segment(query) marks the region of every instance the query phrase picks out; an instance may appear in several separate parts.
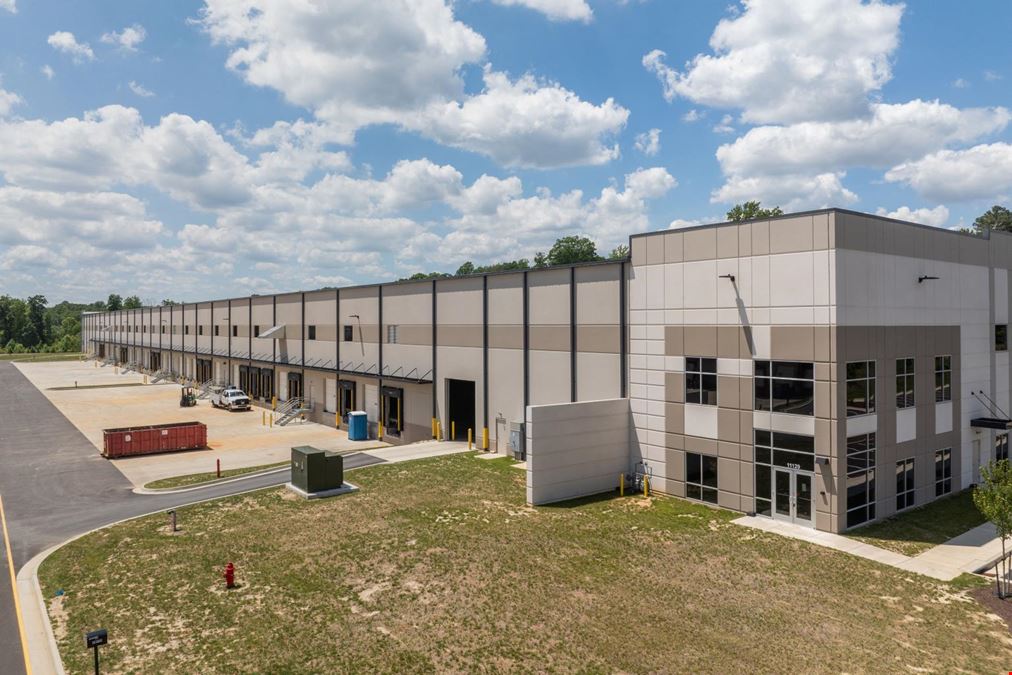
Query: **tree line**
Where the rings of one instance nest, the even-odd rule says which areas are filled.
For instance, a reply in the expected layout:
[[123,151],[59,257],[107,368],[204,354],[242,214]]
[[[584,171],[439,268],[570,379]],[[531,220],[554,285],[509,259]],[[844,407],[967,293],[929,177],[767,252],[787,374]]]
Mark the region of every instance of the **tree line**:
[[[65,301],[49,307],[45,295],[36,295],[23,299],[4,295],[0,296],[0,353],[47,353],[76,352],[80,350],[80,316],[82,312],[111,311],[140,308],[144,305],[137,295],[125,298],[111,293],[105,301],[100,300],[90,303],[73,303]],[[176,301],[164,300],[162,305],[176,305]]]

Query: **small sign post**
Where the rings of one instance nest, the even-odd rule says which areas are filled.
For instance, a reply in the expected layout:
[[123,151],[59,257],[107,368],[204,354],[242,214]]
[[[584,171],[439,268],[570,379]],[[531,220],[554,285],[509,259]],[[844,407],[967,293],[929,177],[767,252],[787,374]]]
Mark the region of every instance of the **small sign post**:
[[108,633],[106,629],[99,629],[85,633],[86,647],[94,650],[94,669],[95,675],[99,675],[99,647],[108,644]]

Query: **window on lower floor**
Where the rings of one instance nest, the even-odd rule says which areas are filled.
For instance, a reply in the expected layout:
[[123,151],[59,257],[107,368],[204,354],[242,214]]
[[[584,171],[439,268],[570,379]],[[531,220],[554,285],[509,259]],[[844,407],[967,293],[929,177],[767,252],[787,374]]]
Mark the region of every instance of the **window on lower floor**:
[[317,340],[317,327],[314,325],[309,325],[307,332],[307,340]]
[[846,364],[846,409],[848,417],[867,414],[875,412],[875,390],[876,380],[875,361],[860,361]]
[[718,458],[694,453],[686,453],[686,498],[717,504],[718,498],[717,481],[718,463]]
[[935,496],[940,496],[951,492],[951,448],[935,451]]
[[952,397],[951,388],[951,356],[935,356],[935,398],[936,402],[951,401]]
[[1008,433],[1004,434],[998,434],[995,438],[995,461],[1009,460],[1009,446]]
[[715,358],[686,357],[685,384],[685,403],[717,406],[717,363]]
[[915,358],[902,358],[896,360],[896,405],[897,409],[911,408],[915,405],[914,389],[915,383]]
[[812,363],[779,361],[755,361],[754,368],[755,410],[810,416],[814,414],[814,367]]
[[847,438],[847,528],[875,519],[875,497],[876,433],[869,433]]
[[901,460],[896,462],[896,510],[899,511],[914,506],[915,489],[914,487],[915,463],[913,458]]

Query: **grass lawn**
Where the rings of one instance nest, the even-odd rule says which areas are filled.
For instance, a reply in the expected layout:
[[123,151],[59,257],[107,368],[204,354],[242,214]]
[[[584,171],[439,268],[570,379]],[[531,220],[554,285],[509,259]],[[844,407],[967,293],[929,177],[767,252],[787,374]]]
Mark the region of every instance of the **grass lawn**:
[[[193,486],[199,484],[213,482],[219,480],[216,472],[206,472],[159,479],[143,486],[148,489],[166,489]],[[221,471],[221,480],[246,474],[289,465],[291,461],[284,461],[269,464],[224,470]]]
[[81,353],[24,353],[22,354],[0,354],[0,361],[23,362],[41,362],[64,361],[78,361],[84,355]]
[[[168,534],[164,514],[125,523],[72,542],[45,561],[39,575],[67,672],[88,672],[91,654],[82,647],[82,630],[108,627],[110,640],[102,655],[107,672],[264,673],[484,671],[563,672],[903,672],[919,669],[934,671],[1007,672],[1012,655],[1008,626],[968,597],[975,578],[948,585],[828,549],[730,524],[738,515],[671,498],[613,497],[531,509],[524,502],[524,475],[510,467],[511,460],[480,461],[464,454],[409,463],[374,466],[348,474],[361,492],[328,500],[305,501],[277,488],[180,509],[181,534]],[[227,561],[235,562],[240,588],[225,592],[220,574]]]
[[848,536],[854,539],[909,556],[915,556],[987,521],[973,503],[971,490],[966,490],[952,496],[931,502],[925,505],[856,530]]

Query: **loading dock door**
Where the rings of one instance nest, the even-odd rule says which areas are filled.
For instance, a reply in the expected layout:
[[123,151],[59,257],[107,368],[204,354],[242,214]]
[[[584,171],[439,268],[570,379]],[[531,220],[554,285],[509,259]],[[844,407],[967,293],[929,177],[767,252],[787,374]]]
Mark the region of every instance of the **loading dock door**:
[[446,430],[448,438],[452,430],[456,435],[450,440],[466,440],[468,429],[475,430],[475,385],[474,381],[447,379],[446,384],[447,389],[446,393],[447,397],[448,424]]

